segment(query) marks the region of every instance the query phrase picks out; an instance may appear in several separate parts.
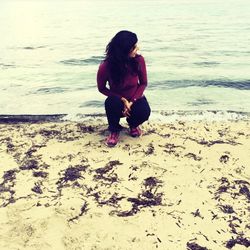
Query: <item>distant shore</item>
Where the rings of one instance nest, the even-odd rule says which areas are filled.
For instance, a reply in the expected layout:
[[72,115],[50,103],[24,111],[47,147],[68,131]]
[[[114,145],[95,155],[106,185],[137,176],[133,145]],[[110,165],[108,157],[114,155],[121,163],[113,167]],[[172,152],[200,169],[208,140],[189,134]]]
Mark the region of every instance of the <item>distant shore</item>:
[[63,115],[50,116],[0,116],[0,250],[26,249],[30,250],[59,249],[63,250],[90,249],[160,249],[164,250],[181,249],[195,250],[200,249],[244,249],[250,246],[249,204],[250,200],[250,120],[218,121],[181,121],[165,122],[154,120],[147,122],[142,126],[143,136],[139,138],[131,138],[128,134],[125,121],[121,121],[124,127],[117,147],[109,148],[105,146],[105,139],[108,133],[106,122],[102,116],[86,117],[83,122],[62,121]]

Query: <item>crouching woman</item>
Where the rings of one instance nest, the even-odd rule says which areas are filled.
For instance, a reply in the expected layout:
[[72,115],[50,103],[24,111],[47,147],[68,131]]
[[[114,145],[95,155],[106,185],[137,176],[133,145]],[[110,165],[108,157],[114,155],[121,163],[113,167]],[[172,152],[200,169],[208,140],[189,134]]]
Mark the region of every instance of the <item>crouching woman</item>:
[[128,123],[130,129],[129,132],[132,137],[139,137],[142,133],[139,126],[149,118],[151,110],[146,98],[143,94],[147,84],[147,75],[145,61],[142,55],[137,54],[138,49],[138,40],[135,33],[128,31],[119,31],[106,46],[106,55],[104,60],[100,65],[97,74],[97,82],[98,90],[103,94],[107,96],[105,103],[105,109],[109,127],[110,134],[108,136],[105,143],[109,146],[114,146],[118,143],[119,137],[119,133],[122,128],[120,124],[120,118],[125,117]]

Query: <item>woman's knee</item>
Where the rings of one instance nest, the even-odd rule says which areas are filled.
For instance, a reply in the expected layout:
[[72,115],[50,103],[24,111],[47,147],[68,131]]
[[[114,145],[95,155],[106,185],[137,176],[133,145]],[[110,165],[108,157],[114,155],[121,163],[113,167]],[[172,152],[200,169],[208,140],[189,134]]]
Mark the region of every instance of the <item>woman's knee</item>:
[[134,115],[138,117],[140,117],[144,120],[148,120],[149,117],[151,113],[151,109],[147,101],[146,100],[140,103],[136,104],[135,105],[133,111]]
[[148,120],[151,113],[151,110],[149,105],[148,105],[144,107],[142,114],[144,120]]
[[149,105],[147,105],[145,112],[145,116],[147,119],[146,119],[147,121],[149,117],[151,113],[151,109]]
[[110,96],[106,98],[105,103],[105,107],[107,108],[120,107],[121,105],[121,101],[119,97],[115,96]]

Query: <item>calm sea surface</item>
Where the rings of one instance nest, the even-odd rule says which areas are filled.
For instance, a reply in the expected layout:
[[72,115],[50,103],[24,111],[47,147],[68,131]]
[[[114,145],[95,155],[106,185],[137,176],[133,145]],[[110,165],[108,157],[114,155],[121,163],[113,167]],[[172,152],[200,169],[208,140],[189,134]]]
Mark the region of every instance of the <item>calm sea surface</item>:
[[140,52],[145,58],[147,65],[149,83],[145,93],[151,105],[153,111],[164,114],[183,111],[192,114],[202,111],[215,110],[228,114],[234,113],[225,111],[250,112],[250,0],[244,0],[157,0],[151,1],[145,0],[135,1],[116,0],[100,1],[96,0],[60,1],[33,0],[28,1],[20,0],[0,0],[0,114],[69,114],[73,118],[77,114],[104,113],[103,103],[106,98],[96,89],[96,74],[99,64],[103,58],[105,46],[118,31],[125,29],[137,33],[139,40]]

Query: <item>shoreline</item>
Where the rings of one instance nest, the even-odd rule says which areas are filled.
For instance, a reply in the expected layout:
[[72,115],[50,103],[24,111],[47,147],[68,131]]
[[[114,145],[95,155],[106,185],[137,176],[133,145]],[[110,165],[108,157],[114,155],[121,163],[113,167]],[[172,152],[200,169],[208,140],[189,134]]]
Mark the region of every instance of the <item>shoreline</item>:
[[250,121],[237,120],[233,121],[182,121],[168,122],[150,121],[143,124],[143,136],[139,138],[130,138],[126,128],[121,132],[119,144],[114,148],[108,148],[104,144],[107,133],[107,124],[103,122],[103,117],[89,117],[83,122],[62,121],[58,122],[51,121],[8,123],[0,123],[0,215],[1,219],[0,232],[0,248],[4,250],[26,249],[31,250],[56,249],[69,250],[84,249],[160,249],[164,250],[179,249],[231,249],[238,250],[250,246],[249,204],[250,200]]
[[[240,120],[250,120],[250,112],[237,111],[229,110],[166,110],[164,111],[152,111],[150,118],[150,120],[161,122],[182,121],[203,121],[218,121],[225,120],[223,121]],[[0,114],[0,123],[29,122],[57,122],[66,121],[79,122],[93,118],[106,118],[105,112],[101,113],[99,112],[97,113],[92,113],[62,114],[4,114]]]

